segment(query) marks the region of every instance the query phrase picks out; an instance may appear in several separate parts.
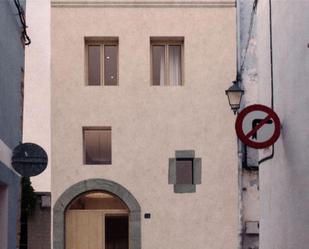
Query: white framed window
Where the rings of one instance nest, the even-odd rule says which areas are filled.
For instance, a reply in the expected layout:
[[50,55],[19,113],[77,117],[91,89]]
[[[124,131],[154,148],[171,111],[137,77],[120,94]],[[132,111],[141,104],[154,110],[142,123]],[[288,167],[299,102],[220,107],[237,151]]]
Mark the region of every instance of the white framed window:
[[86,70],[86,85],[93,86],[103,85],[108,86],[113,86],[118,85],[118,38],[114,37],[103,38],[97,37],[93,37],[91,38],[85,38]]
[[151,84],[154,86],[176,86],[183,85],[184,63],[184,58],[183,54],[184,46],[184,37],[150,37],[151,51]]

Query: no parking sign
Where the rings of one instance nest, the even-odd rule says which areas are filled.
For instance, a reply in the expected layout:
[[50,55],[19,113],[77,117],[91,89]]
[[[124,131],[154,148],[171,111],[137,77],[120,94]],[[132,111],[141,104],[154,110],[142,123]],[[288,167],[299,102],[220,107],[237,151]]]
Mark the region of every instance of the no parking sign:
[[280,120],[276,113],[271,109],[267,106],[255,104],[247,107],[242,110],[237,117],[235,126],[236,132],[238,137],[242,142],[250,147],[258,149],[265,148],[270,146],[276,142],[280,135]]

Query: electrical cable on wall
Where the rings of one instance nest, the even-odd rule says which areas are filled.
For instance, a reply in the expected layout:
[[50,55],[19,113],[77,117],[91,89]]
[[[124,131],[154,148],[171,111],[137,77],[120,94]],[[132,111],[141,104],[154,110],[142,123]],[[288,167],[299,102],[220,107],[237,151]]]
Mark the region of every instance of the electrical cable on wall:
[[[241,77],[244,71],[244,67],[250,43],[250,40],[252,36],[253,26],[257,8],[258,0],[254,0],[252,9],[251,14],[249,27],[247,43],[246,43],[244,56],[238,72],[237,75],[237,81],[241,81]],[[271,109],[274,110],[274,106],[273,81],[273,52],[272,31],[272,4],[271,0],[269,0],[269,21],[270,41],[270,51],[271,81]],[[258,165],[274,157],[274,145],[272,145],[272,150],[271,155],[268,156],[258,161]],[[244,149],[245,157],[245,162],[244,167],[249,168],[247,164],[247,150],[246,145]],[[254,166],[252,169],[255,168]]]
[[26,29],[27,28],[25,18],[25,14],[23,9],[19,1],[20,0],[14,0],[15,5],[17,9],[20,21],[22,25],[22,38],[24,42],[25,45],[30,45],[31,41],[31,40],[28,35]]

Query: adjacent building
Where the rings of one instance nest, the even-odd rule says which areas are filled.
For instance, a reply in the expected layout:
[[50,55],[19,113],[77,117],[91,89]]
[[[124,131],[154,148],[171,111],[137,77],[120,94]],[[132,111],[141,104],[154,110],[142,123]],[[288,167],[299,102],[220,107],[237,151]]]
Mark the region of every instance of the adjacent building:
[[50,173],[51,169],[50,138],[51,117],[50,112],[50,93],[51,95],[50,72],[50,0],[27,0],[27,7],[26,18],[27,16],[28,33],[32,41],[31,46],[26,47],[25,52],[25,68],[24,111],[23,134],[23,142],[29,142],[39,144],[45,150],[48,155],[48,165],[44,172],[37,176],[31,178],[32,185],[37,196],[37,200],[36,207],[32,215],[28,217],[27,234],[27,245],[29,249],[51,249],[51,197],[50,193],[51,189],[51,177]]
[[[50,209],[52,218],[51,247],[55,249],[88,248],[128,248],[133,249],[172,248],[219,248],[306,249],[308,229],[308,173],[306,159],[308,144],[306,140],[308,115],[303,111],[309,100],[307,92],[308,61],[306,57],[308,46],[306,26],[308,19],[309,4],[303,1],[268,1],[246,0],[232,1],[107,1],[49,0],[43,1],[29,0],[29,20],[34,43],[26,52],[26,110],[23,140],[41,143],[49,155],[49,169],[34,180],[34,186],[40,198],[35,216],[30,219],[28,239],[32,248],[48,248]],[[255,150],[236,142],[233,115],[228,111],[224,91],[236,75],[236,57],[239,78],[245,91],[242,107],[258,103],[272,107],[278,114],[282,123],[281,136],[274,146],[263,150]],[[0,187],[2,200],[6,200],[9,187]],[[6,142],[8,148],[3,160],[9,159],[10,144]],[[49,192],[53,198],[49,210]],[[0,179],[5,171],[12,173],[6,165]],[[6,109],[7,115],[16,115]],[[236,40],[236,16],[238,33]],[[4,134],[2,141],[8,141]]]
[[[309,172],[307,156],[309,151],[309,143],[307,138],[309,133],[308,127],[309,115],[306,109],[309,103],[308,78],[309,74],[308,41],[309,33],[305,25],[309,20],[309,3],[305,1],[273,1],[270,9],[268,4],[262,2],[258,9],[260,24],[258,31],[261,35],[258,41],[259,46],[258,50],[260,78],[258,89],[260,102],[271,106],[272,101],[274,109],[280,117],[282,126],[280,138],[276,144],[273,153],[273,158],[260,165],[261,224],[260,229],[261,236],[260,241],[262,249],[272,248],[289,249],[299,248],[304,249],[308,247],[309,240],[308,236],[309,230],[309,195],[308,191],[309,183]],[[271,16],[273,63],[273,74],[271,74],[270,60],[269,45],[269,32],[263,32],[269,28],[269,12]],[[271,91],[271,81],[273,85],[273,91]],[[264,153],[263,157],[270,155]]]
[[204,249],[235,248],[239,247],[238,184],[238,175],[236,139],[234,128],[234,117],[228,110],[224,91],[235,76],[236,70],[236,10],[234,1],[103,1],[73,1],[51,1],[51,157],[52,235],[52,245],[54,249],[93,248],[107,248],[154,249],[158,248],[183,249],[187,248]]
[[[0,42],[0,248],[6,249],[17,248],[18,229],[20,210],[20,176],[12,169],[11,160],[12,150],[21,142],[22,136],[23,95],[24,59],[24,42],[22,34],[24,30],[18,13],[18,9],[14,2],[9,0],[0,1],[0,29],[1,33]],[[25,8],[25,1],[15,1],[20,5],[20,10]]]
[[259,231],[244,238],[244,248],[279,249],[308,249],[309,217],[308,209],[309,197],[308,189],[309,177],[309,172],[307,156],[309,147],[308,138],[308,125],[309,115],[306,109],[309,102],[308,79],[309,71],[308,62],[308,30],[305,25],[309,20],[309,3],[305,1],[295,1],[239,1],[240,11],[239,29],[242,35],[240,40],[241,64],[243,64],[242,81],[245,92],[244,106],[257,103],[271,107],[279,115],[281,122],[281,135],[275,145],[260,151],[249,149],[247,160],[247,171],[244,175],[243,180],[249,191],[243,191],[244,209],[243,216],[245,224],[245,219],[259,222]]

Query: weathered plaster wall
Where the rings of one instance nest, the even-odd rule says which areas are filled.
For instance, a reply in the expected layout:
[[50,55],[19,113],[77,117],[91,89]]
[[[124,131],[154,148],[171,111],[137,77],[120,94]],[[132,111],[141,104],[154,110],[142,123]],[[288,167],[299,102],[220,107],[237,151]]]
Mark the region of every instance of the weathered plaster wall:
[[[52,195],[54,203],[65,190],[74,184],[85,179],[102,178],[117,182],[129,190],[141,205],[142,215],[145,211],[152,214],[151,219],[142,220],[142,248],[147,249],[167,248],[172,249],[194,248],[198,249],[237,248],[238,200],[236,138],[233,125],[235,117],[230,113],[224,91],[235,76],[235,8],[175,8],[171,7],[149,8],[102,8],[98,7],[84,8],[61,8],[53,7],[52,12],[52,116],[51,124],[52,142]],[[171,87],[154,87],[150,85],[150,36],[184,36],[185,86]],[[85,85],[84,50],[84,36],[119,36],[119,86],[111,87],[98,86],[90,87]],[[184,194],[175,194],[172,185],[168,185],[168,159],[174,156],[175,150],[194,149],[196,156],[202,158],[202,184],[196,186],[196,193]],[[112,165],[83,165],[82,126],[112,126]]]
[[50,0],[27,0],[27,17],[26,15],[28,29],[27,30],[32,42],[30,46],[26,47],[25,54],[25,83],[24,106],[23,140],[23,141],[36,143],[45,149],[49,158],[49,162],[48,166],[44,172],[38,176],[31,178],[32,185],[36,191],[45,192],[49,192],[51,182],[50,167],[51,163],[50,150],[50,93],[51,84],[50,86]]
[[[242,83],[241,85],[245,92],[242,102],[242,108],[257,103],[259,78],[257,64],[257,44],[256,40],[257,34],[257,20],[254,0],[239,0],[238,3],[239,11],[238,9],[239,18],[238,16],[239,42],[238,46],[239,50],[239,60],[238,67]],[[252,167],[256,167],[258,163],[258,151],[242,144],[243,159],[241,177],[242,179],[240,188],[242,189],[241,218],[242,224],[242,249],[259,249],[259,239],[258,228],[257,233],[253,234],[247,229],[247,225],[252,222],[259,222],[260,217],[259,202],[259,172],[256,170],[252,170]]]
[[[308,137],[308,129],[309,115],[307,108],[309,101],[308,79],[309,73],[308,41],[309,33],[307,25],[309,21],[309,3],[305,1],[278,1],[272,1],[273,39],[274,91],[274,107],[280,118],[282,123],[281,135],[275,146],[275,155],[273,159],[260,165],[261,218],[261,249],[307,249],[309,242],[309,211],[308,207],[309,199],[309,181],[308,150],[309,146]],[[261,2],[258,10],[259,16],[259,66],[260,70],[259,97],[262,103],[270,105],[270,80],[269,47],[269,36],[268,1]]]

